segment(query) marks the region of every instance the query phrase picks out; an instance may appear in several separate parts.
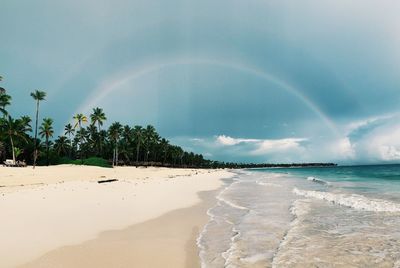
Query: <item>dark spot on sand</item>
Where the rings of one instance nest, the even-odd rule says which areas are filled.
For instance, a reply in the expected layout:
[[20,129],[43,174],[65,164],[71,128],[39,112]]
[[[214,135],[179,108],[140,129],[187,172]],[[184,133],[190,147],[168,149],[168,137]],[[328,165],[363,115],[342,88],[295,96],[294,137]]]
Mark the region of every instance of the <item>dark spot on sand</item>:
[[99,180],[98,182],[99,184],[103,183],[107,183],[119,181],[116,179],[109,179],[107,180]]

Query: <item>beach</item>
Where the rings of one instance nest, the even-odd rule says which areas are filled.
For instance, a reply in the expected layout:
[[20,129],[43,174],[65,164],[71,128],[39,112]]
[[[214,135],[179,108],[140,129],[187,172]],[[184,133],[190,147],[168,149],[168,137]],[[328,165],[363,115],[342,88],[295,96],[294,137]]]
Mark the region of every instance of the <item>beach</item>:
[[[58,166],[27,168],[0,168],[0,209],[1,213],[0,244],[0,267],[136,267],[196,267],[200,265],[196,240],[208,219],[207,210],[216,203],[215,195],[224,184],[221,179],[231,177],[231,173],[221,170],[118,167],[114,169],[84,166],[60,165]],[[108,180],[117,180],[112,182],[98,183]]]
[[242,170],[229,171],[220,170],[117,167],[112,168],[62,165],[58,166],[31,168],[0,168],[0,209],[1,213],[0,244],[0,267],[189,267],[316,267],[399,267],[400,216],[399,179],[400,165],[383,166],[330,167]]

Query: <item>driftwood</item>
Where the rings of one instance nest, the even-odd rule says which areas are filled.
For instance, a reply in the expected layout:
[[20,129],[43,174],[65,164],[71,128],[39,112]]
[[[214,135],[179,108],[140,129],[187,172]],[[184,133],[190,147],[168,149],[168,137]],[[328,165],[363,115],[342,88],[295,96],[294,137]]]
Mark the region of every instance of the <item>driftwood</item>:
[[99,184],[103,183],[107,183],[114,182],[118,181],[118,179],[108,179],[106,180],[99,180],[98,182]]

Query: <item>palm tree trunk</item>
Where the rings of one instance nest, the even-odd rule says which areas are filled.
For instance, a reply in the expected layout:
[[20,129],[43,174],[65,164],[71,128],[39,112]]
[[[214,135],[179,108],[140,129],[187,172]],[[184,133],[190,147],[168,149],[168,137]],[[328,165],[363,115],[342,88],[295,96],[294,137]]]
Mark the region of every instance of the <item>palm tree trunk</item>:
[[37,136],[38,124],[39,108],[39,100],[37,100],[36,113],[35,131],[34,144],[34,158],[33,169],[35,168],[37,159]]
[[49,166],[49,139],[46,135],[46,155],[47,161],[46,159],[47,163],[47,166]]
[[[81,164],[83,164],[83,157],[82,142],[82,137],[80,137],[79,142],[79,148],[80,152]],[[82,128],[82,127],[80,119],[78,122],[79,124],[79,128],[81,132]]]
[[100,135],[101,129],[100,130],[101,126],[99,120],[98,122],[98,132],[99,146],[98,150],[99,150],[98,152],[99,156],[102,156],[102,144]]
[[165,149],[163,161],[162,165],[164,165],[166,161],[166,158],[167,152]]
[[11,135],[10,134],[10,139],[12,150],[13,163],[15,166],[16,162],[15,152],[13,140]]
[[115,154],[115,150],[113,147],[112,156],[112,167],[114,167],[114,162]]
[[82,142],[80,142],[80,149],[79,147],[80,151],[80,154],[81,164],[83,164],[83,153],[82,146]]
[[113,156],[112,165],[114,168],[115,164],[115,154],[116,156],[115,148],[113,148]]
[[150,146],[146,145],[145,160],[146,164],[148,162],[149,154],[149,147]]
[[136,167],[138,167],[139,157],[140,144],[139,140],[137,145],[136,160]]
[[72,159],[72,145],[71,134],[69,134],[70,143],[69,154],[69,158]]
[[116,160],[116,166],[118,166],[118,144],[116,141],[116,158],[115,156]]

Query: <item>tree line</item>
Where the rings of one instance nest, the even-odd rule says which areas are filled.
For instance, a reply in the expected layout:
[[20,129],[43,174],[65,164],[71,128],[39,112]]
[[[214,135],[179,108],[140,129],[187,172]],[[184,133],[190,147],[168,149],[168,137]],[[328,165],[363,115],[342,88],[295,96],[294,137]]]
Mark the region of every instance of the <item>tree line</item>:
[[34,123],[29,115],[15,118],[8,112],[8,108],[11,104],[12,98],[4,88],[0,88],[0,112],[2,116],[0,120],[0,160],[11,158],[15,165],[18,161],[23,161],[34,166],[66,163],[70,160],[81,160],[84,164],[84,159],[95,158],[105,159],[111,166],[123,165],[181,167],[189,167],[206,168],[212,166],[213,161],[204,159],[202,155],[185,151],[179,146],[171,144],[166,138],[162,138],[152,124],[145,127],[138,125],[134,126],[124,125],[118,122],[112,122],[108,128],[103,127],[107,117],[102,108],[97,107],[93,109],[91,114],[87,116],[81,113],[77,114],[72,118],[74,122],[67,124],[64,128],[64,134],[54,138],[54,122],[52,118],[45,117],[40,121],[40,106],[46,99],[46,92],[38,90],[31,93],[35,108]]
[[2,162],[6,159],[11,158],[14,165],[20,162],[34,165],[47,165],[69,163],[79,163],[84,164],[91,161],[96,165],[105,165],[116,166],[120,165],[151,166],[203,168],[243,168],[266,167],[314,166],[335,165],[322,163],[312,164],[260,164],[228,163],[204,159],[203,155],[185,151],[179,146],[171,144],[166,138],[161,137],[152,124],[145,127],[138,125],[134,126],[124,125],[118,122],[112,122],[108,128],[103,127],[108,118],[102,108],[97,107],[87,116],[81,113],[77,114],[72,118],[74,123],[65,124],[63,135],[54,137],[53,118],[45,117],[40,121],[40,109],[42,102],[46,101],[46,91],[36,90],[30,94],[35,108],[34,121],[28,116],[22,116],[14,119],[7,109],[11,105],[12,97],[0,86],[0,136],[0,158]]

